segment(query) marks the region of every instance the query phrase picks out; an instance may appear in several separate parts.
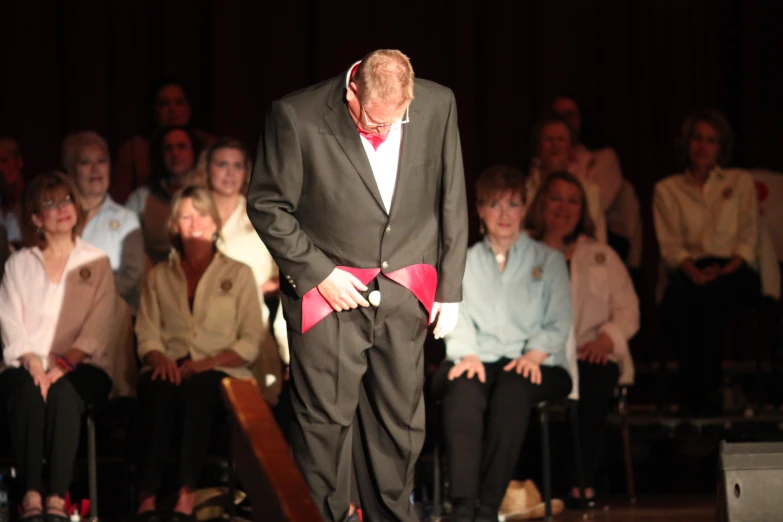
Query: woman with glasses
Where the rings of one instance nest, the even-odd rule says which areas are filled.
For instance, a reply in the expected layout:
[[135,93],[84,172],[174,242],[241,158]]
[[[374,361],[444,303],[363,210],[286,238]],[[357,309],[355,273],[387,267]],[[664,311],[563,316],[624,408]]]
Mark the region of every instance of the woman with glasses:
[[[115,296],[114,281],[110,261],[101,250],[79,239],[84,222],[79,193],[68,176],[55,172],[39,176],[30,185],[24,204],[23,220],[25,247],[12,255],[8,262],[0,290],[0,327],[3,344],[3,366],[0,372],[0,397],[9,413],[12,446],[15,464],[24,493],[21,520],[41,522],[45,511],[47,522],[68,522],[69,518],[64,509],[64,499],[70,484],[80,436],[81,417],[87,405],[105,400],[113,385],[107,371],[110,359],[107,346]],[[43,458],[48,461],[48,480],[43,477]],[[46,491],[46,500],[42,501],[42,491]]]

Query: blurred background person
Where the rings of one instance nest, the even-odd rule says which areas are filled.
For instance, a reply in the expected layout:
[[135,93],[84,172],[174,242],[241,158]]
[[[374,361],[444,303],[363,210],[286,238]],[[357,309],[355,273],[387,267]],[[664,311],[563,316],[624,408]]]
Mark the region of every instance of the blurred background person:
[[20,147],[12,137],[0,136],[0,217],[5,228],[8,240],[13,246],[18,247],[22,246],[21,214],[22,210],[21,206],[24,188],[24,177],[22,171],[24,163]]
[[[193,110],[184,88],[179,83],[172,81],[163,81],[153,89],[149,98],[148,122],[146,135],[137,135],[124,142],[119,148],[111,191],[113,197],[120,202],[125,202],[133,190],[150,183],[150,177],[153,167],[151,148],[154,140],[149,139],[164,128],[174,126],[193,126]],[[202,143],[208,143],[212,138],[207,132],[195,128],[193,132]]]
[[743,305],[759,300],[761,295],[761,280],[756,270],[759,223],[755,186],[750,174],[741,170],[725,168],[731,156],[732,142],[731,129],[725,117],[717,111],[708,110],[689,115],[683,124],[678,142],[680,156],[685,168],[684,172],[664,178],[655,185],[653,205],[655,229],[662,260],[668,272],[668,284],[661,306],[662,319],[679,360],[683,389],[681,410],[684,415],[716,415],[722,411],[721,385],[724,327]]
[[228,257],[248,265],[253,271],[262,312],[262,326],[265,334],[255,373],[268,401],[275,405],[282,383],[281,361],[269,324],[269,309],[264,301],[268,298],[276,298],[279,288],[278,269],[270,254],[253,227],[247,215],[245,194],[252,169],[252,162],[245,146],[234,138],[224,137],[216,140],[205,150],[204,159],[207,184],[211,191],[223,224],[217,245],[219,250]]
[[[532,136],[530,150],[531,157],[528,163],[529,170],[525,181],[525,203],[528,207],[535,197],[537,192],[549,173],[569,170],[572,154],[572,150],[575,145],[574,133],[566,120],[558,114],[552,113],[543,118],[535,127]],[[595,227],[596,240],[607,242],[606,224],[598,186],[585,179],[579,179],[584,185],[587,196],[588,212]]]
[[643,234],[639,202],[633,185],[624,178],[616,152],[606,144],[606,140],[589,114],[572,94],[561,93],[554,97],[551,109],[562,116],[569,124],[573,131],[574,143],[571,153],[571,159],[568,170],[579,178],[589,181],[598,187],[602,209],[605,214],[608,242],[629,266],[635,269],[640,268],[643,242]]
[[182,126],[170,126],[160,130],[152,140],[152,169],[148,185],[142,186],[133,191],[126,202],[126,207],[136,214],[140,222],[144,240],[144,247],[150,266],[167,260],[171,249],[166,224],[170,215],[171,199],[174,193],[192,182],[197,176],[194,172],[197,160],[202,148],[202,143],[190,128]]

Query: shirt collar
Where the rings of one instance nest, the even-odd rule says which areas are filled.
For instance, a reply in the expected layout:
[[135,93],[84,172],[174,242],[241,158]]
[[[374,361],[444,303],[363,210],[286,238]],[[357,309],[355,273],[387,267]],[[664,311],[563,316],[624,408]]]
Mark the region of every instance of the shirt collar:
[[[531,240],[525,231],[521,230],[517,239],[513,245],[509,248],[509,254],[518,252],[524,248]],[[486,251],[494,257],[494,253],[488,233],[482,238],[482,243]]]
[[[712,169],[708,175],[707,182],[711,181],[714,177],[720,180],[724,180],[724,171],[720,166],[716,166],[716,167]],[[690,183],[694,183],[693,176],[690,170],[686,168],[685,175],[686,181]]]

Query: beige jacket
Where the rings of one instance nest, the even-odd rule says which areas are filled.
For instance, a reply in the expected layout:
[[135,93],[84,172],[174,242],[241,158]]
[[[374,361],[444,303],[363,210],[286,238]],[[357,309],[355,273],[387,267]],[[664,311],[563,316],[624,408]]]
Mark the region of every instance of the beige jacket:
[[135,329],[138,340],[138,355],[142,361],[148,353],[158,350],[174,361],[189,355],[195,361],[214,356],[230,348],[248,363],[242,367],[222,367],[216,368],[235,378],[247,379],[252,377],[249,367],[258,356],[262,335],[261,312],[253,273],[249,267],[231,259],[218,252],[198,283],[194,298],[193,312],[190,311],[187,298],[187,282],[177,252],[172,252],[167,263],[158,264],[149,271],[143,292]]

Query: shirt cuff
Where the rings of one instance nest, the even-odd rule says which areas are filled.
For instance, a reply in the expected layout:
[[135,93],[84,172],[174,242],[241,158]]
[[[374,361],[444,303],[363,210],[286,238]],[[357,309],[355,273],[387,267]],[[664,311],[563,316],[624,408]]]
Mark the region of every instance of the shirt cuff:
[[748,265],[754,265],[756,259],[755,252],[751,248],[746,245],[742,244],[735,247],[733,254],[744,259]]
[[247,362],[251,363],[257,359],[259,354],[259,346],[260,342],[256,343],[249,342],[248,340],[242,339],[237,339],[229,348]]
[[154,351],[158,351],[166,355],[166,349],[162,342],[155,340],[149,340],[139,344],[137,350],[138,356],[142,363],[145,364],[145,356]]

